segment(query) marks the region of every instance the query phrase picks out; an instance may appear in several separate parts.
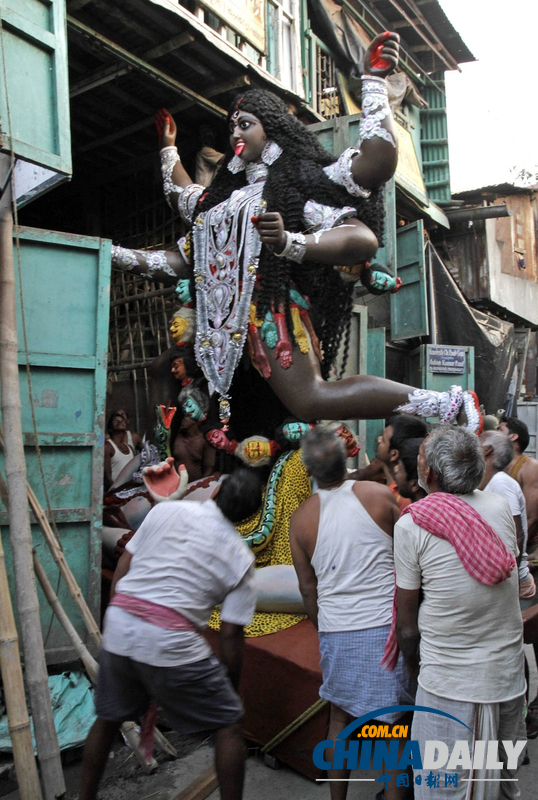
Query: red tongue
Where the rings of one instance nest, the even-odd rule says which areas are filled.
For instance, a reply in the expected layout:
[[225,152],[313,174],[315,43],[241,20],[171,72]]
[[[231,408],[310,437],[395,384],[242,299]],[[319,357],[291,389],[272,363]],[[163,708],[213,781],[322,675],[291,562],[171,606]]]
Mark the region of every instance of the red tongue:
[[245,146],[245,143],[243,142],[239,142],[236,146],[235,151],[235,155],[240,156]]

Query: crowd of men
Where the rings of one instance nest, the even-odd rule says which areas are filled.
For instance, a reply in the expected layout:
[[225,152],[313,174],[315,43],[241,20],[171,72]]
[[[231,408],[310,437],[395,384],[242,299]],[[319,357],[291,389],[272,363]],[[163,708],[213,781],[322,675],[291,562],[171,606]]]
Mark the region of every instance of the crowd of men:
[[[531,567],[538,542],[538,461],[523,454],[529,441],[526,425],[506,417],[497,428],[477,436],[458,426],[439,426],[430,431],[424,421],[407,415],[392,416],[378,442],[377,461],[366,474],[348,473],[345,444],[329,429],[317,426],[302,439],[303,460],[316,489],[291,518],[290,543],[299,586],[307,614],[318,630],[323,681],[319,694],[330,704],[330,742],[354,719],[380,708],[376,721],[389,726],[410,724],[409,738],[418,742],[422,753],[427,742],[441,742],[460,756],[434,773],[416,769],[387,769],[381,797],[390,800],[447,798],[466,799],[470,780],[476,800],[519,797],[515,773],[525,757],[525,711],[528,737],[538,736],[538,726],[527,693],[522,610],[534,605],[536,593]],[[212,499],[201,504],[178,501],[159,505],[149,514],[119,562],[106,619],[97,698],[98,717],[86,745],[81,800],[94,800],[109,750],[122,721],[146,714],[151,700],[158,702],[181,733],[214,728],[216,765],[223,800],[242,798],[244,755],[240,724],[242,708],[237,689],[240,675],[243,627],[251,621],[255,606],[252,555],[232,526],[259,506],[261,489],[251,470],[240,470],[220,484]],[[200,633],[215,603],[221,605],[221,662],[217,661]],[[349,771],[338,764],[327,771],[332,800],[346,800]],[[474,756],[479,741],[498,743],[497,763]],[[426,712],[394,707],[412,705],[428,708]],[[407,740],[399,738],[400,753]],[[330,747],[325,758],[332,763]]]

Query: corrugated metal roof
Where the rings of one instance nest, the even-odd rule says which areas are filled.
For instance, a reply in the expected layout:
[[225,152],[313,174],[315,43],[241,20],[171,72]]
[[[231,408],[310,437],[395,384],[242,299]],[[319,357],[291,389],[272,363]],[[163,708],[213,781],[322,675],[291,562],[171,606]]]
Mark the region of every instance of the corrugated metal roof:
[[224,134],[223,122],[226,110],[235,95],[248,85],[274,88],[276,84],[214,32],[204,28],[189,11],[177,5],[139,0],[71,0],[68,7],[69,66],[70,72],[72,140],[75,174],[90,173],[93,182],[99,179],[98,172],[116,166],[119,160],[129,159],[133,162],[155,153],[157,143],[153,120],[155,109],[165,106],[174,114],[178,128],[178,141],[187,142],[187,149],[200,147],[196,132],[203,123],[209,122]]
[[414,57],[428,73],[448,69],[457,69],[457,65],[476,60],[474,56],[452,24],[437,0],[373,0],[370,4],[373,12],[382,15],[390,28],[400,33],[404,47],[410,50]]
[[454,194],[452,198],[456,199],[475,202],[481,199],[485,199],[489,196],[497,197],[515,195],[529,195],[538,191],[538,185],[527,187],[518,186],[508,183],[500,183],[502,184],[491,185],[471,190],[467,190]]

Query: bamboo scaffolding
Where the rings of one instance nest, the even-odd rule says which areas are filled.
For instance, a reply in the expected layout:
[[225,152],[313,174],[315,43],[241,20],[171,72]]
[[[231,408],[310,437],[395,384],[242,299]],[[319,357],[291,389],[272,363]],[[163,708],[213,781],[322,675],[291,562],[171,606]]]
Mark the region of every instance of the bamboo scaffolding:
[[70,640],[85,668],[91,682],[95,685],[97,680],[98,670],[98,664],[86,647],[60,602],[34,550],[33,553],[33,564],[35,573],[43,591],[44,595]]
[[[98,674],[98,664],[89,651],[74,627],[60,602],[39,560],[35,550],[33,556],[34,569],[45,596],[76,651],[84,666],[91,682],[96,686]],[[152,772],[157,766],[157,762],[153,759],[145,760],[140,749],[138,733],[134,722],[125,722],[120,729],[131,747],[134,751],[145,772]],[[160,732],[155,730],[155,740],[161,750],[172,756],[177,758],[177,751]]]
[[34,753],[19,650],[18,638],[8,585],[4,553],[0,537],[0,668],[3,682],[8,721],[8,727],[12,743],[15,768],[21,800],[42,800],[42,795]]
[[[49,545],[55,561],[70,590],[71,595],[79,607],[88,631],[99,645],[101,641],[101,633],[70,569],[44,512],[30,486],[28,485],[28,500]],[[34,551],[33,560],[34,569],[46,598],[68,636],[84,666],[92,683],[97,684],[98,665],[74,627],[54,591]],[[127,742],[135,754],[143,770],[149,774],[157,768],[157,762],[153,759],[146,760],[140,748],[138,733],[134,722],[126,722],[120,727]],[[155,744],[163,752],[173,757],[177,757],[177,751],[159,730],[155,729]],[[0,449],[3,446],[2,432],[0,428]],[[4,483],[3,478],[0,474],[0,493]]]
[[0,346],[2,353],[0,364],[0,379],[2,390],[2,417],[5,433],[5,464],[9,501],[9,528],[13,557],[18,611],[21,628],[26,680],[29,693],[45,800],[55,800],[66,792],[57,737],[52,713],[39,612],[39,606],[32,564],[32,540],[26,490],[26,469],[22,433],[19,379],[13,248],[13,221],[11,209],[6,209],[0,217]]
[[[97,645],[101,644],[101,632],[74,576],[66,560],[60,545],[44,511],[30,485],[26,482],[27,501],[43,534],[52,556],[65,582],[68,589],[80,612],[87,631]],[[0,449],[4,449],[4,436],[0,427]]]

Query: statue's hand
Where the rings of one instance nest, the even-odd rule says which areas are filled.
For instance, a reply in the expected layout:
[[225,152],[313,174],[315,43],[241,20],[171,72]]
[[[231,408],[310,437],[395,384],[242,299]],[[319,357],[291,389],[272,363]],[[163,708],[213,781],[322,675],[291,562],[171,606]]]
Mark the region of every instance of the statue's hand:
[[284,369],[288,369],[291,365],[293,361],[292,348],[291,343],[286,340],[279,340],[276,346],[275,351],[275,356],[280,362],[280,366]]
[[257,216],[256,221],[254,223],[258,231],[262,243],[272,248],[277,253],[281,252],[284,248],[286,244],[286,237],[284,233],[284,224],[282,216],[279,212],[267,212]]
[[185,493],[188,480],[188,474],[185,466],[180,464],[179,473],[175,467],[174,458],[170,457],[156,465],[145,467],[142,472],[143,481],[148,492],[156,503],[166,501],[181,499]]
[[176,142],[177,131],[177,127],[169,112],[165,108],[157,109],[155,116],[155,121],[160,147],[174,146]]
[[397,67],[399,58],[399,45],[400,37],[398,33],[386,31],[375,37],[367,49],[364,58],[363,74],[370,75],[377,77],[387,77]]
[[265,319],[260,329],[261,339],[265,341],[270,349],[274,349],[278,341],[278,331],[275,323],[271,320]]

